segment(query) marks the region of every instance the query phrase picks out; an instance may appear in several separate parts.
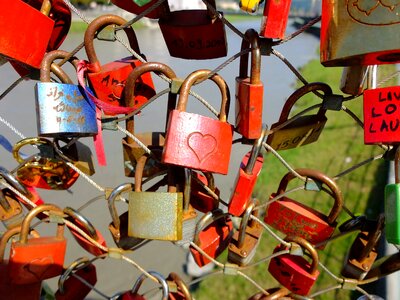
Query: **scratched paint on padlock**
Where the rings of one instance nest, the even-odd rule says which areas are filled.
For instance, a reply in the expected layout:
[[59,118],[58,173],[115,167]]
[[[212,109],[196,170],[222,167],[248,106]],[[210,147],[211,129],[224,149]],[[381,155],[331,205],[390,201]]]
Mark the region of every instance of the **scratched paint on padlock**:
[[396,24],[400,23],[400,1],[392,0],[351,0],[346,2],[346,8],[349,15],[354,21],[361,23],[365,25],[378,26],[382,26]]
[[400,86],[390,87],[367,90],[364,91],[364,139],[365,144],[377,144],[379,143],[392,144],[400,142]]
[[77,135],[82,136],[89,136],[97,134],[97,127],[95,105],[90,100],[83,96],[78,86],[70,84],[62,84],[46,82],[41,82],[36,85],[36,101],[38,124],[38,130],[39,136],[73,136]]

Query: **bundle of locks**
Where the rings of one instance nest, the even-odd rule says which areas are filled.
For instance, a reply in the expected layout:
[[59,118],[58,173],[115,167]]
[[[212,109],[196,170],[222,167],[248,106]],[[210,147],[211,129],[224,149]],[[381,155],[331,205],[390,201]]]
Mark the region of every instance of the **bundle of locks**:
[[[319,171],[305,168],[290,170],[282,179],[277,190],[263,206],[251,196],[263,165],[263,151],[282,151],[316,142],[327,121],[326,110],[341,110],[345,96],[334,94],[330,86],[319,82],[308,83],[293,92],[284,104],[279,120],[268,129],[263,126],[263,83],[260,78],[261,56],[271,54],[273,47],[283,42],[291,1],[265,1],[260,30],[248,29],[242,36],[240,67],[235,89],[235,123],[229,124],[230,93],[226,81],[217,73],[207,69],[195,70],[185,78],[179,78],[169,66],[161,62],[146,62],[131,23],[116,15],[101,15],[90,22],[83,36],[87,60],[79,60],[74,53],[58,50],[68,33],[71,23],[71,9],[77,10],[68,0],[4,0],[0,20],[0,56],[9,62],[22,78],[32,78],[40,71],[40,80],[35,87],[38,130],[38,136],[21,140],[12,147],[13,155],[19,165],[13,171],[1,167],[0,217],[7,231],[2,235],[0,245],[0,295],[7,295],[7,299],[39,299],[43,280],[59,277],[60,284],[55,299],[84,299],[96,283],[96,269],[91,259],[79,259],[65,267],[66,240],[63,234],[66,226],[80,246],[95,257],[121,257],[147,240],[170,241],[189,250],[198,267],[213,263],[222,264],[225,274],[236,274],[252,260],[264,229],[286,235],[270,258],[268,270],[282,287],[263,290],[249,299],[297,299],[309,295],[319,275],[319,255],[337,228],[341,231],[361,230],[350,249],[339,281],[344,288],[355,289],[363,282],[395,272],[398,268],[398,253],[377,260],[377,244],[384,229],[388,243],[400,244],[399,203],[399,171],[396,167],[396,183],[386,187],[385,212],[376,220],[356,217],[338,227],[336,220],[343,207],[343,196],[335,180]],[[399,118],[396,101],[400,99],[400,87],[391,87],[363,90],[363,81],[370,65],[393,64],[400,62],[399,4],[388,1],[366,1],[323,0],[321,24],[321,63],[325,66],[344,66],[342,91],[352,97],[363,94],[365,143],[380,145],[396,152],[395,159],[399,160]],[[204,1],[208,9],[170,11],[167,0],[111,0],[113,4],[138,16],[135,21],[143,17],[157,19],[170,55],[177,58],[203,60],[227,56],[226,24],[231,26],[217,9],[215,1]],[[104,191],[111,220],[108,233],[98,231],[80,211],[71,207],[62,208],[45,202],[37,189],[68,190],[80,176],[90,179],[95,170],[91,155],[79,147],[81,137],[94,137],[98,165],[105,165],[101,131],[108,128],[124,130],[126,136],[122,141],[125,176],[134,178],[134,183],[122,184]],[[158,75],[169,83],[166,126],[163,132],[135,133],[133,117],[159,96],[155,90],[152,76]],[[111,299],[146,299],[138,293],[143,280],[149,278],[160,283],[164,299],[192,299],[188,285],[173,271],[166,279],[158,273],[143,271],[132,290],[115,294]],[[185,111],[192,86],[209,79],[218,86],[221,96],[221,105],[215,119]],[[243,158],[229,203],[222,202],[213,174],[227,175],[234,133],[242,135],[241,142],[252,147]],[[286,196],[288,183],[296,177],[305,181],[305,189],[324,190],[333,198],[334,204],[328,216]],[[118,29],[126,33],[133,56],[102,65],[95,52],[94,39],[115,41]],[[288,117],[299,98],[311,93],[317,94],[322,100],[316,115]],[[30,226],[35,218],[57,224],[57,234],[52,237],[42,237]],[[75,84],[61,67],[66,61],[74,65],[79,84]],[[242,1],[238,3],[243,11],[256,12],[261,1]],[[119,216],[115,202],[127,193],[129,209]],[[40,151],[25,159],[19,150],[27,145],[35,145]],[[143,192],[142,184],[158,177],[162,179]],[[215,260],[224,250],[228,251],[227,262],[223,264]],[[104,234],[111,234],[116,245],[106,245]],[[14,28],[16,19],[24,36],[17,36]],[[3,259],[11,238],[9,259]],[[167,186],[167,192],[156,192],[161,186]],[[118,122],[126,122],[126,130],[119,126]]]

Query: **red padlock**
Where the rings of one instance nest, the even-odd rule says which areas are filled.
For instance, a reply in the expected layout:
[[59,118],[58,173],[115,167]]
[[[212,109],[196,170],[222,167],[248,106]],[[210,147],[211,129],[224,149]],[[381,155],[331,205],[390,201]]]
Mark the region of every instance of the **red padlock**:
[[[228,246],[233,234],[233,224],[228,214],[224,214],[220,208],[204,215],[197,224],[193,243],[202,249],[206,253],[213,258],[217,258]],[[190,247],[190,251],[197,265],[203,267],[212,261],[207,258],[191,245]]]
[[32,239],[28,239],[28,233],[32,219],[38,214],[42,212],[47,211],[56,218],[56,222],[63,222],[62,219],[63,214],[61,209],[54,205],[44,204],[33,209],[27,214],[22,224],[19,241],[12,243],[10,252],[9,265],[9,274],[11,282],[17,284],[27,284],[37,282],[60,275],[62,273],[64,260],[66,249],[66,240],[63,235],[64,227],[64,223],[58,223],[57,230],[57,235],[54,237],[43,237]]
[[248,205],[251,201],[252,193],[258,177],[261,171],[263,164],[263,156],[261,152],[262,147],[266,136],[266,128],[262,134],[255,142],[253,146],[251,151],[246,154],[241,163],[238,176],[237,175],[236,181],[235,188],[231,196],[230,202],[228,206],[228,212],[235,216],[240,216],[244,212]]
[[235,124],[235,129],[244,137],[248,139],[256,139],[260,137],[262,129],[263,96],[264,88],[262,81],[260,80],[261,60],[261,54],[258,41],[259,39],[258,33],[253,29],[248,29],[242,42],[241,51],[251,48],[251,67],[250,78],[247,74],[248,70],[248,58],[249,54],[242,55],[240,59],[240,70],[239,75],[236,79],[236,94],[235,115],[236,119]]
[[[142,6],[140,6],[133,1],[131,0],[111,0],[112,3],[122,9],[134,14],[138,15],[142,13],[154,5],[159,1],[157,0],[152,0],[148,3]],[[161,17],[163,15],[167,13],[169,13],[169,7],[167,3],[167,0],[160,5],[156,8],[155,8],[149,13],[145,15],[145,17],[153,19],[157,19]]]
[[[312,260],[311,264],[302,256],[287,254],[280,255],[271,259],[268,270],[275,279],[282,285],[294,293],[300,295],[305,296],[309,294],[319,275],[318,267],[319,259],[318,254],[314,247],[308,242],[300,237],[288,236],[285,241],[298,243],[303,248],[308,251],[311,256]],[[274,251],[274,253],[285,249],[284,245],[279,245]]]
[[227,122],[229,103],[229,92],[228,87],[222,77],[216,74],[210,78],[218,85],[222,95],[221,108],[218,121],[207,117],[185,111],[188,99],[190,89],[195,82],[206,79],[211,72],[208,70],[198,70],[193,72],[186,78],[181,87],[177,108],[170,113],[168,128],[166,134],[165,144],[162,155],[162,162],[204,171],[223,174],[227,174],[228,170],[231,150],[233,133],[232,126]]
[[[177,273],[171,272],[166,279],[169,287],[169,294],[168,299],[171,300],[192,300],[192,296],[191,296],[189,288],[187,285],[180,277]],[[174,286],[174,289],[170,288]]]
[[391,145],[400,143],[400,110],[398,104],[400,97],[400,86],[391,86],[393,87],[388,87],[373,89],[365,89],[363,94],[364,128],[364,144],[389,144]]
[[[85,48],[89,62],[87,76],[90,86],[97,97],[102,101],[115,106],[125,106],[123,98],[126,79],[135,67],[141,65],[140,61],[132,57],[128,57],[103,65],[101,65],[95,52],[94,45],[94,39],[97,33],[109,25],[123,25],[127,21],[117,15],[102,15],[93,20],[89,25],[84,35]],[[135,100],[138,108],[142,105],[150,98],[155,95],[154,86],[150,73],[145,73],[139,78],[135,88]],[[132,49],[140,54],[140,50],[134,30],[130,27],[123,29],[128,37],[129,43]],[[112,112],[105,112],[110,115]]]
[[[63,211],[66,215],[68,215],[67,219],[70,219],[72,223],[73,223],[101,245],[107,247],[106,242],[104,238],[101,233],[97,230],[89,220],[78,211],[70,207],[65,207]],[[99,256],[106,253],[106,252],[96,246],[89,241],[72,228],[68,227],[73,236],[80,246],[84,248],[87,251],[95,256]]]
[[[54,21],[48,17],[51,5],[51,0],[44,0],[40,12],[28,4],[20,0],[14,1],[1,1],[0,9],[1,13],[0,22],[0,29],[1,33],[0,40],[0,54],[10,60],[14,60],[24,64],[35,68],[39,68],[49,42],[54,26]],[[16,29],[15,24],[19,24]]]
[[[212,196],[204,189],[200,183],[192,179],[191,187],[190,204],[197,210],[201,212],[206,213],[213,210],[218,208],[219,203],[218,199],[216,199]],[[201,173],[194,172],[194,176],[199,180],[206,186],[214,193],[219,197],[220,191],[215,185],[214,177],[212,173],[208,172],[203,172],[204,175],[200,174]]]
[[[274,228],[288,235],[294,235],[305,239],[312,244],[318,244],[330,238],[334,231],[337,225],[336,219],[341,211],[343,204],[343,199],[342,194],[338,186],[334,180],[326,175],[316,170],[306,169],[296,169],[295,171],[302,176],[307,177],[307,180],[311,179],[325,185],[330,189],[329,193],[334,199],[334,204],[328,216],[287,197],[283,197],[275,201],[268,205],[264,221]],[[270,196],[271,199],[285,192],[289,181],[295,178],[294,173],[288,172],[282,179],[278,188],[278,191]]]
[[[7,299],[18,300],[39,300],[41,292],[41,281],[33,283],[20,285],[13,284],[10,279],[8,272],[8,261],[4,261],[4,256],[7,243],[13,236],[17,234],[21,231],[21,227],[19,226],[11,229],[7,231],[1,236],[0,243],[0,293],[1,297],[6,296]],[[38,237],[37,233],[33,232],[34,236]]]
[[[83,300],[90,292],[92,288],[82,282],[81,279],[93,287],[97,281],[96,267],[90,262],[88,258],[83,257],[74,261],[63,273],[59,278],[58,285],[58,289],[55,295],[55,300]],[[75,277],[78,276],[79,278]]]
[[[146,298],[138,293],[141,286],[144,280],[147,278],[145,274],[142,274],[137,280],[131,290],[124,293],[117,299],[124,300],[146,300]],[[148,271],[149,274],[156,278],[161,285],[162,289],[162,296],[161,300],[168,300],[169,288],[166,280],[160,273],[153,271]]]
[[265,3],[262,21],[261,25],[260,34],[261,35],[267,38],[283,39],[285,34],[288,19],[290,10],[291,0],[273,1],[275,0],[266,0]]

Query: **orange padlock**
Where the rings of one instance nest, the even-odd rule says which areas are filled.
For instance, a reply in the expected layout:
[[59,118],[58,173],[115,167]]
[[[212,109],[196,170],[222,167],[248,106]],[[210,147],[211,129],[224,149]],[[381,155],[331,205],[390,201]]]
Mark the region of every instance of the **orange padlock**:
[[[27,284],[37,282],[60,275],[62,272],[66,249],[66,240],[64,236],[64,232],[63,213],[61,209],[52,204],[43,204],[31,210],[26,216],[21,226],[20,239],[16,242],[12,243],[10,252],[9,265],[9,274],[11,282],[15,284]],[[48,211],[51,220],[52,218],[57,224],[57,235],[53,237],[44,237],[28,239],[28,235],[32,219],[40,213]]]

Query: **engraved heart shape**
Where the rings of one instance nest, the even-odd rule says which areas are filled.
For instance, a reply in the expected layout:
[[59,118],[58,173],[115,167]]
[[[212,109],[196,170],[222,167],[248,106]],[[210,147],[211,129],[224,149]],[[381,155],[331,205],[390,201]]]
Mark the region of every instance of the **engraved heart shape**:
[[29,273],[39,281],[40,281],[47,278],[43,278],[43,277],[47,271],[53,267],[54,262],[53,257],[49,256],[46,257],[34,259],[27,264],[24,265],[23,268],[25,271]]
[[216,150],[217,142],[217,140],[212,135],[208,134],[203,135],[202,133],[198,132],[194,132],[189,135],[187,141],[188,143],[188,147],[191,149],[198,159],[200,163],[202,162]]

